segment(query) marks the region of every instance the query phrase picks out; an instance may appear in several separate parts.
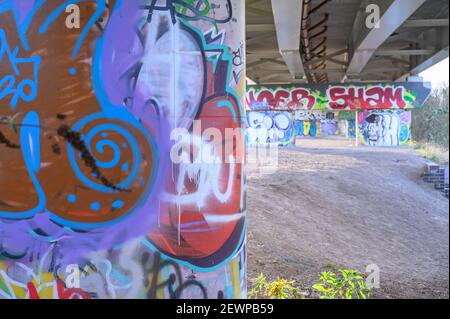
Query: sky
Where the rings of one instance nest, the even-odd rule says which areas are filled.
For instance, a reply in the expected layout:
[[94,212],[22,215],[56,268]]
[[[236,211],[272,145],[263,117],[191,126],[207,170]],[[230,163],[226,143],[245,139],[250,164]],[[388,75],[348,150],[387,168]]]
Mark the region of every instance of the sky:
[[427,82],[431,82],[433,87],[435,87],[443,85],[449,85],[449,58],[447,58],[434,66],[421,73],[420,76],[424,78],[422,79]]

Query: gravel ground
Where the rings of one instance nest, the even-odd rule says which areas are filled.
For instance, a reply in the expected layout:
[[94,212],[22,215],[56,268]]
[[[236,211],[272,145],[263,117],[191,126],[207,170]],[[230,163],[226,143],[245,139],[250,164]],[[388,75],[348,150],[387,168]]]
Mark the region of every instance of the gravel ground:
[[332,141],[317,139],[303,141],[294,148],[280,149],[278,168],[274,171],[249,168],[248,183],[248,205],[249,223],[248,240],[249,284],[261,272],[273,279],[279,276],[290,279],[295,279],[306,293],[312,293],[309,287],[316,282],[320,271],[344,268],[365,271],[367,264],[377,264],[381,271],[380,288],[374,291],[374,298],[449,298],[449,201],[430,185],[422,182],[421,177],[426,161],[409,148],[357,148],[352,145],[353,141],[342,139]]

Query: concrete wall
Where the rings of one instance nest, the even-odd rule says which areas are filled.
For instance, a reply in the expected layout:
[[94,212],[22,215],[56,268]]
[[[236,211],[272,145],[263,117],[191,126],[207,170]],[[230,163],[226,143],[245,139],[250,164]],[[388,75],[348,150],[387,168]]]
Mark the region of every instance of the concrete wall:
[[[246,298],[246,260],[245,241],[246,219],[245,194],[245,169],[239,152],[245,142],[242,134],[227,140],[226,129],[233,129],[239,133],[245,120],[243,106],[245,89],[244,0],[190,1],[175,5],[172,1],[131,0],[53,1],[14,0],[0,2],[0,270],[0,298]],[[219,146],[231,141],[231,147],[224,150]],[[79,3],[67,9],[68,3]]]
[[247,126],[247,143],[251,145],[265,145],[294,146],[296,141],[300,139],[309,138],[337,136],[347,136],[347,120],[340,120],[338,116],[338,112],[314,111],[248,111],[246,124]]
[[345,116],[340,116],[340,112],[312,111],[247,111],[247,142],[251,145],[275,144],[281,146],[294,146],[296,140],[307,138],[341,136],[356,138],[356,117],[358,117],[358,137],[362,144],[368,146],[394,147],[409,144],[411,140],[411,126],[412,112],[400,110],[372,110],[361,112],[346,112]]
[[[408,83],[396,83],[391,84],[379,83],[329,84],[306,84],[299,86],[278,86],[274,85],[262,86],[247,86],[246,101],[246,107],[253,119],[260,117],[258,121],[247,120],[250,136],[248,140],[251,144],[260,144],[265,142],[271,144],[292,145],[292,140],[289,128],[284,132],[280,132],[280,128],[271,124],[277,122],[269,120],[268,114],[284,114],[284,118],[293,118],[296,139],[339,135],[351,138],[356,137],[357,132],[363,144],[371,146],[397,146],[407,144],[411,139],[411,109],[420,109],[428,97],[431,91],[429,83],[412,82]],[[262,134],[264,126],[267,133],[256,138],[255,130]]]

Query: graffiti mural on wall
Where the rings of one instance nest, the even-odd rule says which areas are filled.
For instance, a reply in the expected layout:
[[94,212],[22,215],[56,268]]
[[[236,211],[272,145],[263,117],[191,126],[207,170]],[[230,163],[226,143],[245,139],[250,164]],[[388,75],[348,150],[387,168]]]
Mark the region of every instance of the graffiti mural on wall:
[[292,114],[289,112],[247,112],[247,138],[250,145],[276,144],[282,146],[287,146],[295,143],[295,129]]
[[346,111],[342,111],[337,113],[337,117],[341,125],[342,123],[344,127],[343,130],[348,138],[352,138],[356,137],[356,116],[357,112]]
[[251,86],[247,88],[246,103],[248,110],[276,110],[280,111],[295,110],[331,110],[335,111],[356,110],[383,109],[409,109],[420,108],[429,95],[432,87],[426,83],[395,83],[391,85],[372,83],[374,84],[355,85],[329,84],[305,84],[300,87],[290,86]]
[[295,118],[296,136],[299,138],[304,137],[329,136],[338,134],[338,121],[334,112],[320,111],[295,111]]
[[356,136],[356,120],[348,120],[347,123],[348,127],[347,128],[347,136],[350,138],[355,138]]
[[321,121],[320,130],[321,128],[321,135],[324,136],[331,136],[338,135],[339,129],[337,120],[330,120],[329,119]]
[[0,261],[0,299],[90,299],[94,298],[109,299],[142,298],[177,299],[206,299],[243,298],[245,290],[245,250],[241,251],[228,265],[211,272],[200,273],[183,266],[173,260],[164,258],[158,253],[151,253],[145,246],[134,243],[112,253],[99,253],[77,271],[80,277],[74,281],[79,281],[79,288],[69,288],[70,280],[62,280],[68,276],[64,269],[52,266],[53,253],[49,253],[42,256],[38,265],[31,265],[16,261]]
[[[207,0],[98,0],[82,1],[8,0],[0,3],[0,298],[237,298],[245,296],[246,283],[245,236],[246,222],[244,165],[238,158],[238,150],[245,141],[238,136],[232,149],[224,155],[202,134],[214,128],[224,136],[225,129],[241,129],[245,120],[242,104],[246,78],[233,62],[233,52],[240,48],[244,37],[243,2],[235,0],[217,0],[214,6]],[[172,163],[169,155],[176,141],[170,138],[174,128],[188,129],[190,147],[200,148],[216,161],[212,164],[195,162]],[[66,9],[72,3],[80,7],[80,28],[66,29]],[[68,287],[66,268],[77,264],[81,274],[79,287]],[[201,121],[200,135],[194,131],[194,121]]]
[[[390,114],[401,114],[402,124],[399,124],[399,142],[394,137],[390,141],[377,138],[372,144],[403,144],[410,140],[410,127],[406,118],[410,113],[401,111],[421,108],[431,92],[431,83],[410,82],[389,84],[379,83],[349,84],[303,84],[299,86],[248,86],[246,94],[246,110],[253,112],[259,112],[263,114],[271,112],[288,112],[293,114],[294,119],[295,137],[299,138],[306,137],[341,135],[346,135],[353,138],[357,132],[354,114],[359,113],[362,119],[366,113],[375,110],[381,111],[386,110],[386,117]],[[386,121],[379,122],[378,116],[370,126],[371,130],[375,130],[376,123],[386,123]],[[364,127],[358,128],[358,131],[365,131],[369,126],[366,122]],[[381,133],[372,132],[370,136],[380,135]],[[395,127],[395,118],[391,124]],[[386,127],[380,131],[386,133]],[[365,142],[369,143],[369,138],[365,138]],[[366,131],[365,136],[370,135]]]
[[359,114],[359,122],[360,138],[363,144],[370,146],[397,146],[407,144],[411,139],[411,120],[412,116],[411,111],[399,111],[375,111],[363,112]]
[[295,121],[296,137],[300,138],[306,136],[314,137],[318,135],[317,132],[317,128],[318,122],[316,113],[309,111],[296,111],[294,117],[295,115]]

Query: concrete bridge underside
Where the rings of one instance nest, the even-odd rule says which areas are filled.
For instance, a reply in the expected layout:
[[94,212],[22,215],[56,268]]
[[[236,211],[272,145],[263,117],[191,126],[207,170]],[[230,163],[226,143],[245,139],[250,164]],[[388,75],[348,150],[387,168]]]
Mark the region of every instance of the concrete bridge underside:
[[[449,43],[449,0],[283,0],[246,0],[247,20],[247,77],[258,84],[287,84],[345,82],[364,82],[368,81],[385,82],[412,80],[421,72],[448,57]],[[375,28],[371,23],[379,10],[379,23]]]

